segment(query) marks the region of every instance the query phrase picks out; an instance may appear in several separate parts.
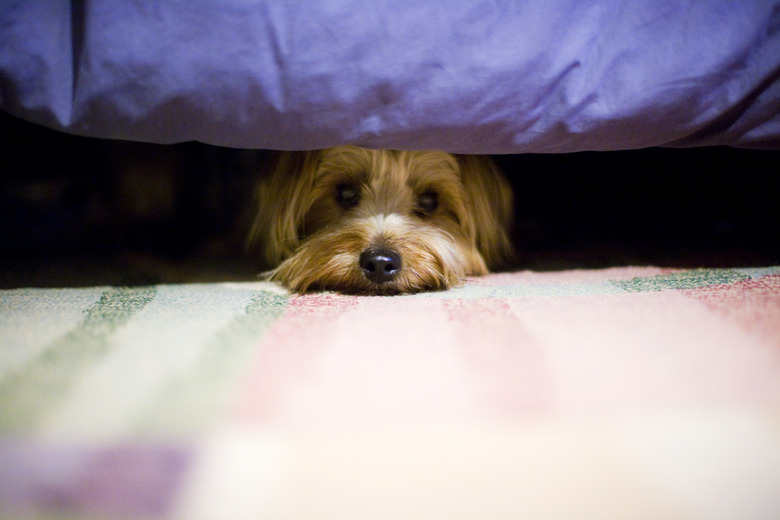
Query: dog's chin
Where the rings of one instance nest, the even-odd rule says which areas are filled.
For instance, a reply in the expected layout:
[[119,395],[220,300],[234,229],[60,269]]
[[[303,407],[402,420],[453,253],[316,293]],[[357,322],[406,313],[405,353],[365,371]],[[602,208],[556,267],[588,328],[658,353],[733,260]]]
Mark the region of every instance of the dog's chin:
[[[435,227],[413,225],[403,219],[395,219],[378,226],[357,220],[335,229],[327,229],[307,238],[293,255],[269,273],[269,279],[280,283],[293,292],[302,293],[313,291],[335,291],[347,294],[366,295],[390,295],[442,290],[460,285],[466,276],[485,274],[487,269],[482,258],[475,248],[458,242],[453,236]],[[391,279],[378,282],[370,280],[360,263],[360,256],[367,248],[386,248],[397,252],[401,260],[399,269]],[[382,227],[378,233],[376,227]]]

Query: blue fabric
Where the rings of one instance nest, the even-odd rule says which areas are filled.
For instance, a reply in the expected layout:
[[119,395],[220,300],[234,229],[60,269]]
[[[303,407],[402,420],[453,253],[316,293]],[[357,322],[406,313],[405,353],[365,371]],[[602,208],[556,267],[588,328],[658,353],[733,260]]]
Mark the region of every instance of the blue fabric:
[[9,113],[53,128],[84,135],[165,143],[193,140],[234,147],[282,149],[312,149],[347,143],[380,148],[432,148],[471,153],[566,152],[666,146],[729,145],[780,149],[780,2],[765,0],[554,0],[501,1],[475,0],[319,0],[315,2],[267,0],[3,0],[0,4],[0,106]]

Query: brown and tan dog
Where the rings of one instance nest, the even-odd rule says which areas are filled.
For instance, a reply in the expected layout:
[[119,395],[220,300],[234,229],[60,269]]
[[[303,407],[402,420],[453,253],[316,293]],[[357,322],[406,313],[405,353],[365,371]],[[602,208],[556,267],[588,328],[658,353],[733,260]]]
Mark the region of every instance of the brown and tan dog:
[[449,154],[437,151],[400,151],[372,150],[351,146],[343,146],[318,151],[282,153],[269,175],[262,180],[259,190],[258,211],[248,240],[252,251],[261,252],[272,269],[268,276],[293,291],[332,290],[357,294],[392,294],[445,289],[460,284],[466,276],[484,274],[506,261],[512,253],[508,230],[512,217],[512,196],[510,186],[494,164],[487,157]]

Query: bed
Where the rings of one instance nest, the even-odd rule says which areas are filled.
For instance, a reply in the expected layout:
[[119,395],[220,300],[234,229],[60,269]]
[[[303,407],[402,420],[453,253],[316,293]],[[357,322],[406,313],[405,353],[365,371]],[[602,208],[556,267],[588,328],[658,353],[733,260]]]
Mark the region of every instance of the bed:
[[505,154],[717,145],[777,148],[780,134],[780,4],[769,0],[665,1],[539,1],[527,2],[325,1],[304,6],[290,2],[227,0],[218,4],[209,1],[83,2],[7,1],[0,8],[0,107],[15,115],[57,129],[89,136],[167,143],[195,140],[223,146],[270,149],[315,149],[346,143],[389,149],[427,148],[466,153]]

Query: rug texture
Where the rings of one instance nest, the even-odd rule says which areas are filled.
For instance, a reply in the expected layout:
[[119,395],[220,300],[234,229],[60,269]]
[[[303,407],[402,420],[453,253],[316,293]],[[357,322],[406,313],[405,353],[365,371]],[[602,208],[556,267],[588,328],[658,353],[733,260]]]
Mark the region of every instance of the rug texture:
[[544,273],[524,272],[488,275],[446,292],[390,297],[359,297],[325,293],[296,296],[267,283],[200,284],[68,289],[20,289],[0,292],[0,517],[26,519],[401,519],[552,518],[780,519],[780,268],[681,270],[645,267]]

